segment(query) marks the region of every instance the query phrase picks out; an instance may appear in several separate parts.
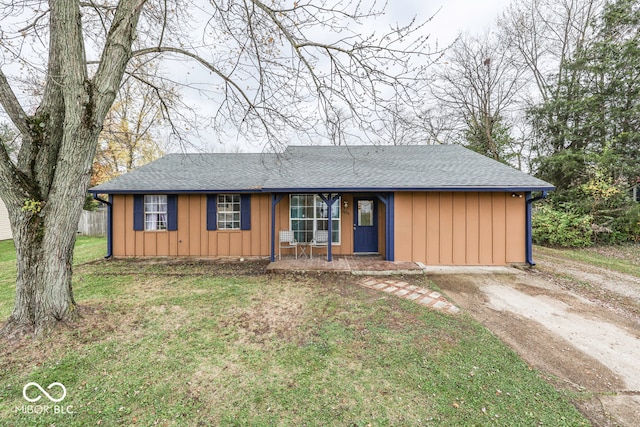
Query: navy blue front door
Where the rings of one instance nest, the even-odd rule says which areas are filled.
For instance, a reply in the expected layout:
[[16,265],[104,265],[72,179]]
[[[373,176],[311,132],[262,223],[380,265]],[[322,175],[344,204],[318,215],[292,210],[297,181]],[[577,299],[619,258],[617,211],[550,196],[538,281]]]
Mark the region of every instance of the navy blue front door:
[[377,207],[375,199],[355,198],[354,201],[354,253],[378,253],[378,228]]

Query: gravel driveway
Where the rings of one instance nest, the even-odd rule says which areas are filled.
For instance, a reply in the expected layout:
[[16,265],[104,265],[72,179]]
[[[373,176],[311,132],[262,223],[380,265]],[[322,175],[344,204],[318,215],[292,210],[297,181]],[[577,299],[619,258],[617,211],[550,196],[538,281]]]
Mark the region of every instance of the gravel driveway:
[[580,397],[573,403],[597,426],[640,426],[640,281],[637,277],[550,255],[537,254],[538,267],[530,270],[506,269],[490,269],[458,270],[427,273],[430,277],[455,304],[481,322],[515,350],[526,361],[558,386],[579,392]]

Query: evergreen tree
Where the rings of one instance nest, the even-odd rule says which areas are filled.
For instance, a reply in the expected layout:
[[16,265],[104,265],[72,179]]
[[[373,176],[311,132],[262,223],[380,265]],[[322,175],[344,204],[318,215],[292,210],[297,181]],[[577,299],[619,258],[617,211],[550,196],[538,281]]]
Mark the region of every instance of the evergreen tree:
[[559,213],[571,212],[590,218],[593,234],[592,241],[612,243],[640,238],[640,207],[629,198],[628,188],[640,177],[640,65],[640,3],[632,0],[618,0],[605,5],[594,29],[594,39],[587,41],[565,65],[571,72],[567,78],[560,79],[557,90],[561,96],[548,100],[530,111],[530,117],[543,145],[537,147],[538,151],[549,155],[538,158],[538,176],[555,184],[558,190],[551,197],[552,207]]
[[618,0],[606,5],[597,24],[595,39],[578,52],[566,65],[572,72],[572,77],[560,81],[558,90],[563,96],[546,102],[530,111],[532,122],[545,144],[538,149],[549,156],[540,159],[538,172],[540,176],[555,183],[560,190],[586,182],[589,178],[583,171],[596,160],[599,169],[603,169],[614,182],[634,180],[640,173],[640,39],[640,5],[633,0]]

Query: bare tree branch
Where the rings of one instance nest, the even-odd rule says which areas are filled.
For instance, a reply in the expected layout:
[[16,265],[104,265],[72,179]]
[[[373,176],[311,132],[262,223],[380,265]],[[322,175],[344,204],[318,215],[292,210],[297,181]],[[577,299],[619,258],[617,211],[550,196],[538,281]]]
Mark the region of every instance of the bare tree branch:
[[136,30],[139,17],[146,0],[121,0],[118,4],[98,69],[93,80],[96,91],[96,125],[99,125],[110,107],[116,95],[112,88],[118,87],[128,62],[132,57],[130,44],[127,40],[133,40]]
[[30,131],[27,120],[27,115],[23,109],[9,84],[1,68],[0,70],[0,104],[8,115],[11,120],[18,130],[20,132],[27,135]]

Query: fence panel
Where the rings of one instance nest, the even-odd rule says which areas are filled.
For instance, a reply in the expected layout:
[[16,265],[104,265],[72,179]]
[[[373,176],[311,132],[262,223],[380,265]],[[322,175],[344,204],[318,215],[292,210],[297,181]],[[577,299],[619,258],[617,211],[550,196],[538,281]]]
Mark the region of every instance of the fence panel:
[[83,210],[78,227],[78,232],[83,235],[94,236],[106,236],[107,214],[107,209],[99,209],[95,211],[91,211]]

